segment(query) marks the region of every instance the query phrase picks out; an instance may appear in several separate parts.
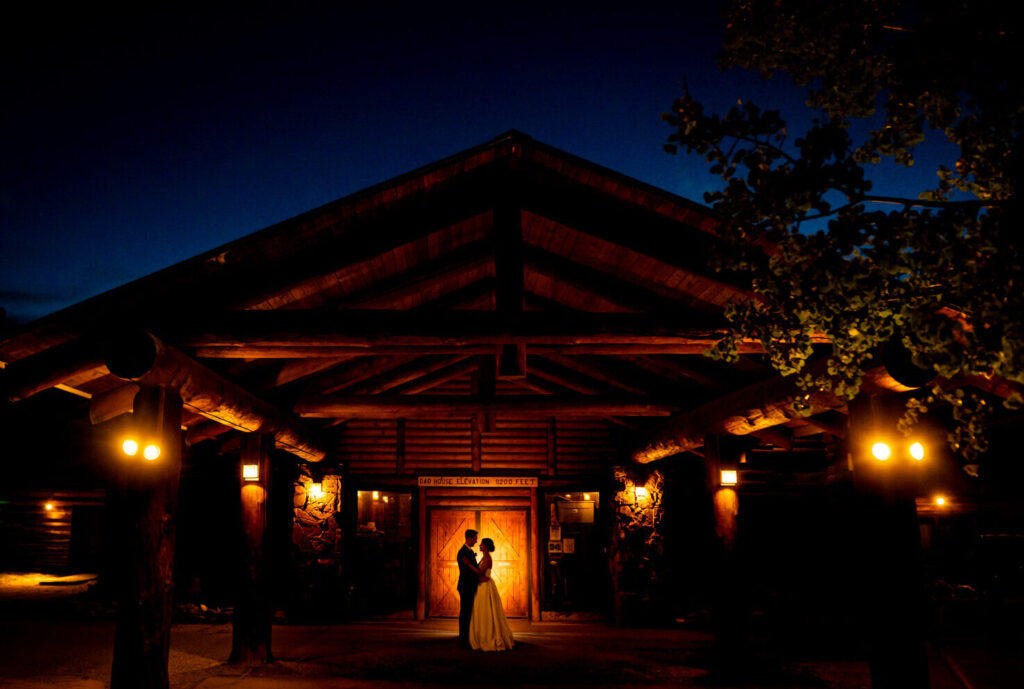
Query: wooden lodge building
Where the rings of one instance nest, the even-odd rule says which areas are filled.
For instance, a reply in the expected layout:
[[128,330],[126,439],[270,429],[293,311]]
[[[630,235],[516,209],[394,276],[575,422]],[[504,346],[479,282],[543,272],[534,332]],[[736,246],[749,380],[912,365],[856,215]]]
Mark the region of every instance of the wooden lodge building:
[[[174,510],[184,518],[199,500],[185,497],[187,478],[221,466],[220,485],[240,486],[248,581],[236,610],[266,610],[266,572],[288,559],[295,586],[360,614],[404,611],[419,618],[458,615],[454,557],[467,527],[495,540],[496,578],[509,616],[533,619],[562,615],[609,614],[626,621],[657,609],[658,588],[699,588],[715,579],[700,553],[729,554],[737,532],[737,513],[758,516],[743,522],[752,549],[763,548],[762,575],[787,554],[776,535],[800,522],[811,550],[837,539],[835,496],[849,483],[847,406],[824,392],[806,396],[766,366],[757,343],[741,343],[741,360],[731,365],[700,356],[723,333],[725,304],[751,294],[709,266],[721,221],[704,207],[512,132],[479,146],[298,216],[41,319],[0,342],[7,396],[17,402],[54,387],[78,397],[106,443],[100,455],[121,474],[111,501],[134,515],[121,541],[152,568],[132,585],[162,594],[139,603],[145,614],[168,617],[169,596],[156,575],[172,562]],[[120,444],[129,434],[170,438],[154,462],[124,455]],[[879,368],[866,391],[887,394],[911,389]],[[290,529],[288,557],[267,542],[267,533]],[[794,411],[797,397],[811,408],[809,417]],[[809,503],[822,511],[807,520]]]

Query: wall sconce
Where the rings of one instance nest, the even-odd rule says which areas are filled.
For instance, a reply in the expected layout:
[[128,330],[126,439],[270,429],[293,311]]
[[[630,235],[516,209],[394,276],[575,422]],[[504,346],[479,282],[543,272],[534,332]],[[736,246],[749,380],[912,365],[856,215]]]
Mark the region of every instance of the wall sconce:
[[947,499],[943,496],[940,495],[935,497],[935,504],[940,507],[944,507],[947,503]]
[[886,442],[875,442],[871,449],[872,454],[878,461],[885,461],[889,459],[891,455],[891,448]]
[[922,461],[925,455],[925,451],[923,445],[919,442],[915,442],[909,446],[909,453],[912,458],[918,461]]
[[722,486],[735,486],[738,482],[738,472],[734,469],[724,469],[720,471],[720,481]]
[[643,499],[648,497],[648,491],[646,487],[640,486],[635,486],[634,491],[636,498]]
[[379,498],[379,491],[375,491],[372,491],[372,499],[374,500],[378,500]]
[[384,497],[383,495],[383,501],[384,503],[388,503],[389,502],[389,498],[386,494]]
[[244,463],[242,466],[242,476],[244,481],[259,481],[259,465],[256,463]]
[[46,502],[44,505],[45,510],[49,512],[54,510],[55,506],[53,502]]
[[322,483],[318,482],[310,484],[309,494],[313,499],[317,500],[321,499],[324,495],[322,488]]
[[161,435],[163,431],[166,400],[166,390],[162,387],[143,388],[137,392],[133,402],[132,425],[122,443],[121,448],[126,455],[134,457],[138,454],[140,445],[142,445],[142,456],[149,461],[154,461],[161,456]]

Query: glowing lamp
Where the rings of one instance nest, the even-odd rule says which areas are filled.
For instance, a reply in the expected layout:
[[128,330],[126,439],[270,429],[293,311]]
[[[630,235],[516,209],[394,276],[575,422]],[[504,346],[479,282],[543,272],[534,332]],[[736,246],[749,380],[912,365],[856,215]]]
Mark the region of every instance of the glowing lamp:
[[389,501],[389,498],[386,494],[383,498],[383,502],[386,503],[390,502]]
[[309,492],[310,496],[314,499],[319,499],[323,497],[324,493],[322,489],[322,484],[318,482],[311,484]]
[[374,500],[378,500],[379,498],[379,491],[373,491],[372,494],[372,499]]
[[247,463],[242,465],[242,476],[245,481],[259,481],[259,465],[255,463],[251,464]]
[[51,502],[47,502],[44,506],[47,511],[52,511],[54,508],[54,504]]
[[721,470],[721,485],[726,486],[733,486],[737,484],[738,481],[737,470]]
[[157,459],[161,455],[161,450],[159,446],[155,444],[150,444],[145,447],[143,451],[143,455],[146,460],[152,461]]
[[910,455],[916,460],[919,461],[923,460],[925,452],[923,445],[919,442],[915,442],[909,446],[909,451]]
[[130,439],[125,439],[122,445],[122,449],[124,453],[130,456],[135,456],[138,451],[138,444],[136,440],[129,438]]
[[872,454],[878,461],[885,461],[889,459],[891,455],[891,449],[889,445],[883,442],[877,442],[872,447]]
[[936,505],[941,507],[946,505],[946,498],[943,496],[937,496],[935,499],[935,503]]
[[586,501],[590,501],[591,499],[590,495],[589,493],[585,493],[584,496],[584,500]]
[[634,488],[635,497],[640,498],[645,498],[649,495],[646,487],[638,486]]

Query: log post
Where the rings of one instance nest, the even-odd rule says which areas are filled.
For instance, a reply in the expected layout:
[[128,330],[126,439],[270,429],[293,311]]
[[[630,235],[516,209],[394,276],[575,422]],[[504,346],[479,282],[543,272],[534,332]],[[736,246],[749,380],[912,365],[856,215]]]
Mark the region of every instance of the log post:
[[247,434],[241,437],[241,464],[257,467],[258,480],[245,480],[240,470],[241,490],[241,558],[238,587],[233,617],[232,647],[229,662],[257,666],[273,662],[271,647],[272,615],[266,548],[267,505],[270,482],[270,455],[274,445],[274,437],[269,434]]
[[530,496],[530,541],[531,545],[530,570],[530,621],[535,622],[541,622],[541,599],[539,569],[540,560],[547,554],[541,552],[540,535],[540,524],[538,488],[532,486]]
[[[135,456],[123,456],[123,476],[115,498],[123,559],[120,580],[111,679],[111,689],[168,689],[168,658],[173,607],[173,574],[176,510],[182,457],[181,400],[177,393],[166,388],[144,386],[139,390],[133,403],[132,427],[145,435]],[[143,458],[144,442],[159,443],[160,454],[155,460]]]
[[920,534],[917,517],[913,479],[902,452],[894,451],[891,458],[882,463],[871,455],[871,445],[882,436],[891,441],[901,438],[895,427],[898,398],[862,394],[851,402],[846,439],[853,473],[860,538],[857,549],[861,568],[858,579],[863,585],[864,599],[860,607],[864,615],[862,629],[867,638],[873,689],[927,689],[930,685],[925,634],[926,597],[923,582]]
[[712,598],[712,625],[715,637],[712,653],[713,672],[717,675],[730,674],[743,670],[750,656],[748,633],[748,612],[737,541],[739,534],[738,521],[740,502],[735,486],[722,486],[722,469],[737,469],[745,448],[742,439],[731,436],[708,435],[705,439],[705,454],[708,484],[713,511],[716,541]]
[[415,615],[417,620],[421,621],[425,620],[426,596],[426,583],[427,575],[426,570],[427,550],[427,525],[426,490],[423,486],[418,491],[418,517],[417,521],[418,537],[418,561],[417,594]]

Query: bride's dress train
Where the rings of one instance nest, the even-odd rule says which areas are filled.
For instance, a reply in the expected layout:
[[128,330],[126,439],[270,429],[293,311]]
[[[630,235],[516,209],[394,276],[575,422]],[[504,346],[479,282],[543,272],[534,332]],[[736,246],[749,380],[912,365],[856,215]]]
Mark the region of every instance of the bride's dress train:
[[[507,622],[500,597],[495,582],[489,578],[479,585],[474,600],[469,632],[469,639],[471,647],[476,650],[491,651],[507,650],[512,648],[514,644],[511,631]],[[491,569],[484,573],[489,577]]]

